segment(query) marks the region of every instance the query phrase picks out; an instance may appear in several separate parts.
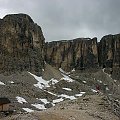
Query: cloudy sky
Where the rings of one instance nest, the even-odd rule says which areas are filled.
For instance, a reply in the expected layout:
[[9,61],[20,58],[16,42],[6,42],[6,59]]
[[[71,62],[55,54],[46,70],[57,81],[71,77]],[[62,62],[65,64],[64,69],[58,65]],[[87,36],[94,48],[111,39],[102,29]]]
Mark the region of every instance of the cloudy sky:
[[113,34],[120,33],[120,0],[0,0],[0,18],[4,17],[6,14],[17,13],[25,13],[30,15],[34,21],[35,22],[42,27],[42,30],[44,34],[46,41],[69,39],[80,37],[98,37],[98,40],[103,36],[107,34]]

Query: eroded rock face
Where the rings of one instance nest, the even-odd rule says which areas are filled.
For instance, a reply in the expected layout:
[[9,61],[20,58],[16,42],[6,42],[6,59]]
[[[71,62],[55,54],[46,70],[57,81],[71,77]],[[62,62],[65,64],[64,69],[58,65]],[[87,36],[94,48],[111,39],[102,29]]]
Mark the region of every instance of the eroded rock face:
[[3,19],[0,19],[0,72],[3,73],[12,73],[16,71],[29,71],[36,74],[41,75],[41,71],[44,64],[43,63],[43,56],[44,38],[41,28],[36,24],[33,21],[28,15],[24,14],[13,14],[5,16]]
[[114,76],[115,76],[119,78],[120,78],[120,34],[115,34],[117,35],[110,35],[104,36],[101,40],[99,44],[99,62],[101,67],[107,68],[111,68],[111,72],[114,78]]
[[120,38],[120,34],[116,34],[118,35],[108,35],[103,37],[99,43],[97,42],[97,38],[89,39],[91,38],[80,38],[72,40],[66,41],[68,40],[62,41],[56,41],[50,42],[45,44],[45,61],[53,66],[58,67],[56,68],[61,68],[66,71],[70,71],[75,68],[77,70],[93,68],[106,68],[107,72],[112,75],[113,78],[115,78],[119,79],[120,77]]
[[95,38],[92,39],[88,38],[78,38],[73,40],[67,41],[57,41],[46,43],[45,48],[45,60],[50,64],[58,68],[61,68],[65,70],[65,71],[69,71],[75,68],[76,69],[81,69],[94,67],[98,67],[98,56],[97,43],[97,39]]

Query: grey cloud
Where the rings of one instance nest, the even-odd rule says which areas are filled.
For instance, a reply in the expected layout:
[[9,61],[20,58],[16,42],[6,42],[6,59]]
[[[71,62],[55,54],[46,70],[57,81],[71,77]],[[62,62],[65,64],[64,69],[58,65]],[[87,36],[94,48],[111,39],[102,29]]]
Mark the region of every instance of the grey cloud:
[[37,23],[41,26],[46,39],[46,41],[58,40],[65,39],[70,39],[78,37],[92,37],[96,36],[100,39],[102,36],[110,33],[114,34],[120,32],[120,26],[119,28],[120,20],[120,15],[119,17],[120,9],[120,0],[18,0],[20,1],[14,0],[0,0],[0,5],[1,15],[7,13],[5,14],[12,13],[25,13],[30,15],[36,23]]

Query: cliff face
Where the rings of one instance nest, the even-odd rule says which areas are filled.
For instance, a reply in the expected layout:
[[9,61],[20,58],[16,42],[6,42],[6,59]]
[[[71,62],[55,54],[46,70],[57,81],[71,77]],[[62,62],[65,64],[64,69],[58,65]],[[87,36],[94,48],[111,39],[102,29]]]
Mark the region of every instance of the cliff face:
[[41,28],[36,24],[33,21],[28,15],[24,14],[11,14],[13,15],[8,15],[6,16],[2,19],[0,19],[0,60],[0,72],[3,73],[11,73],[17,71],[29,71],[39,75],[41,75],[41,71],[43,66],[43,56],[44,38]]
[[92,39],[88,38],[80,38],[72,40],[66,41],[58,41],[50,42],[45,44],[45,61],[54,66],[58,68],[61,68],[66,71],[70,71],[75,68],[76,70],[80,70],[92,68],[106,68],[108,72],[112,74],[112,77],[119,78],[120,78],[120,72],[119,74],[120,68],[120,34],[116,34],[118,35],[108,35],[103,37],[99,43],[97,43],[97,39],[95,38]]
[[111,69],[111,73],[114,79],[114,77],[115,77],[120,79],[120,34],[115,34],[117,35],[110,35],[104,36],[101,40],[99,44],[99,63],[101,67],[108,68],[113,68]]
[[6,16],[2,19],[0,19],[0,73],[13,73],[16,71],[29,71],[35,74],[40,75],[41,75],[42,69],[44,66],[44,60],[51,65],[58,68],[61,68],[66,71],[70,71],[73,69],[80,70],[92,68],[111,68],[111,72],[113,76],[118,76],[119,79],[120,77],[119,71],[120,69],[120,34],[114,35],[108,35],[103,37],[99,43],[97,43],[97,38],[89,39],[91,38],[79,38],[67,41],[68,40],[61,41],[57,41],[49,42],[45,43],[43,34],[41,28],[36,24],[33,21],[28,15],[24,14],[11,14],[13,15],[8,15]]
[[118,35],[110,35],[104,36],[101,40],[99,44],[99,56],[100,66],[107,67],[112,67],[110,68],[115,67],[120,67],[120,52],[119,54],[120,50],[120,34],[116,34]]
[[45,60],[50,64],[58,68],[61,68],[67,71],[69,71],[75,68],[76,69],[81,69],[93,67],[98,67],[98,60],[97,39],[95,38],[92,39],[88,38],[79,38],[77,39],[76,39],[68,41],[56,41],[48,43],[46,43],[45,48]]

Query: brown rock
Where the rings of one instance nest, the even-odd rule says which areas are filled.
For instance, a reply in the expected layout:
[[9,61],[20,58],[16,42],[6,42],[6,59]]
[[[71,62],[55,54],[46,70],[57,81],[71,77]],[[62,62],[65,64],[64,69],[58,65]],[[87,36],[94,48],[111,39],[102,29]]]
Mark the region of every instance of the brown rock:
[[61,68],[67,71],[69,71],[73,69],[73,68],[77,69],[81,69],[93,67],[98,67],[98,56],[97,43],[97,39],[95,38],[92,39],[88,38],[77,38],[77,39],[66,41],[56,41],[48,43],[48,42],[46,43],[45,48],[45,60],[50,64],[58,68]]
[[104,36],[101,40],[99,44],[99,60],[100,66],[104,67],[105,68],[111,68],[111,73],[112,75],[118,77],[116,78],[120,78],[120,34],[115,34],[117,35],[110,35]]
[[0,72],[3,73],[11,73],[17,71],[29,71],[40,75],[43,65],[43,56],[44,38],[41,28],[36,24],[33,21],[28,15],[24,14],[13,14],[5,16],[3,19],[0,19],[0,60]]

